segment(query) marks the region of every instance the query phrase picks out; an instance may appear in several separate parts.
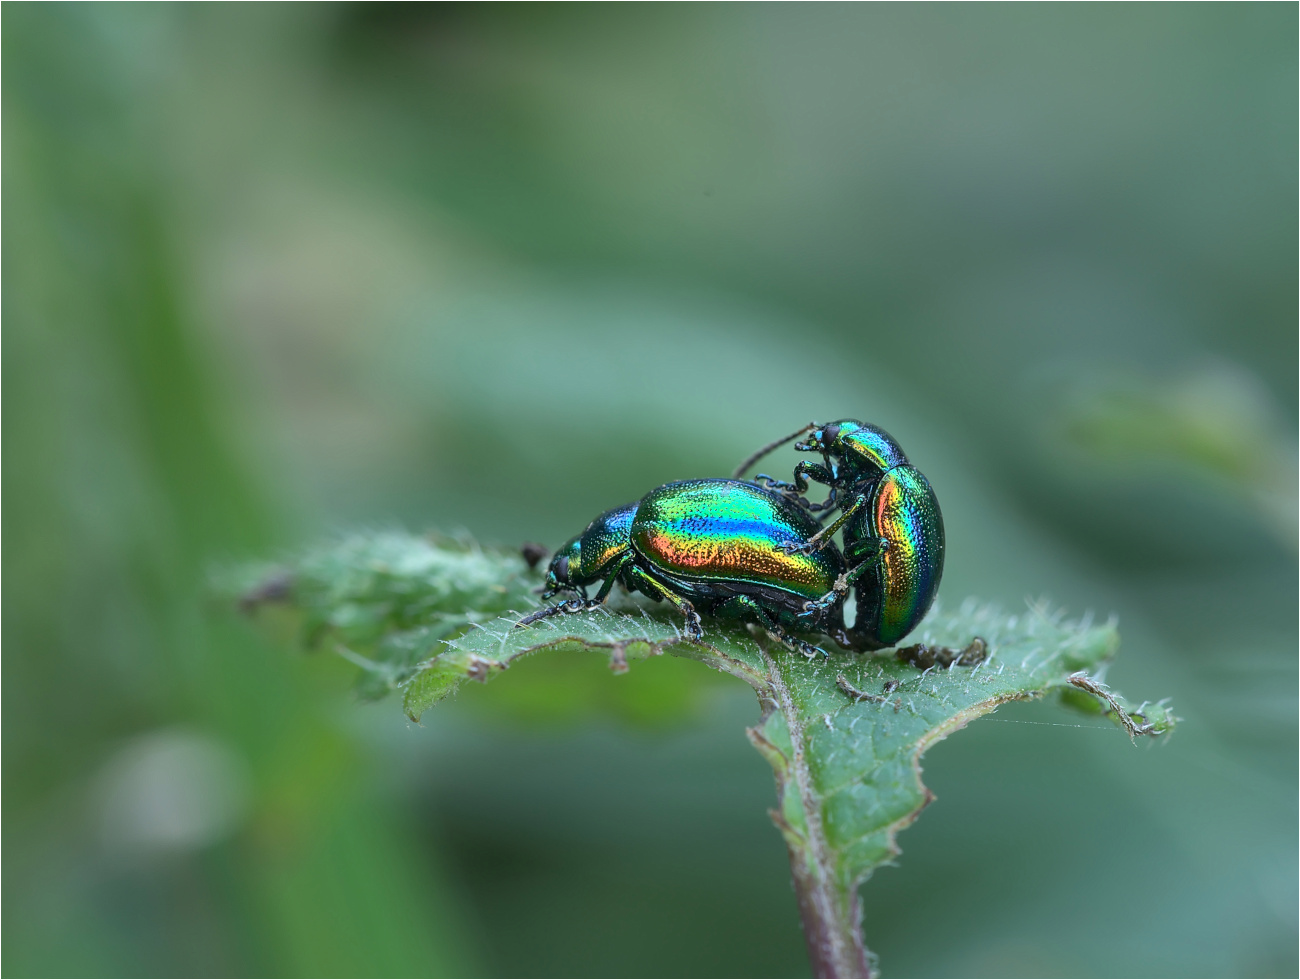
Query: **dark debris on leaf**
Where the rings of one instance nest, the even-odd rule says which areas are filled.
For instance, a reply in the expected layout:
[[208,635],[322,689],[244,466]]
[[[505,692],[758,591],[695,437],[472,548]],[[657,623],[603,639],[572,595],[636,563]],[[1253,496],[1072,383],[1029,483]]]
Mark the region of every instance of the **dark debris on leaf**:
[[936,666],[947,668],[954,665],[974,667],[983,662],[988,656],[988,646],[983,638],[975,636],[965,648],[958,650],[949,647],[918,644],[900,648],[896,652],[896,658],[901,662],[923,670]]

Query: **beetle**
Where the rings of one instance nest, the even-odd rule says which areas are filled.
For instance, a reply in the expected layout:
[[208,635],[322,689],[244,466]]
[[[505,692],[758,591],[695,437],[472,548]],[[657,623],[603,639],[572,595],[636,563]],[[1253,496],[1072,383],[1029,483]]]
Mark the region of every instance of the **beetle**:
[[[796,550],[814,553],[829,546],[833,534],[843,529],[844,555],[851,577],[856,580],[857,618],[851,632],[859,649],[877,649],[894,646],[919,624],[936,597],[944,566],[945,538],[942,516],[935,493],[924,475],[910,463],[896,440],[880,427],[848,418],[824,425],[811,423],[783,439],[764,447],[740,465],[735,475],[739,477],[763,456],[806,433],[805,441],[794,443],[797,451],[821,454],[822,463],[801,460],[795,469],[793,482],[778,481],[761,473],[754,478],[769,488],[797,498],[808,492],[810,479],[831,488],[826,501],[806,506],[828,512],[839,508],[840,515],[805,541],[790,544]],[[842,585],[810,603],[809,614],[814,619],[822,608],[841,607],[845,597]]]
[[[739,619],[763,626],[787,646],[811,657],[826,652],[790,634],[791,628],[825,632],[845,648],[856,644],[843,625],[843,603],[853,576],[838,548],[826,540],[821,547],[806,547],[819,530],[819,522],[787,494],[751,482],[701,478],[662,485],[638,501],[605,511],[555,553],[547,572],[542,601],[567,592],[575,597],[538,610],[518,621],[520,627],[550,616],[593,609],[605,602],[615,584],[673,604],[684,614],[686,638],[697,641],[702,637],[701,613]],[[594,598],[587,598],[587,586],[601,583]]]

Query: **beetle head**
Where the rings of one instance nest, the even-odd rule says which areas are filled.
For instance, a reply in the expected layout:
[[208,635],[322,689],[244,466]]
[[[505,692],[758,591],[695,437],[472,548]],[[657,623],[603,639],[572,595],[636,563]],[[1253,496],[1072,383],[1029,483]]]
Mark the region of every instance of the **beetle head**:
[[813,431],[806,441],[796,445],[796,449],[807,452],[817,452],[836,458],[857,475],[876,475],[908,462],[897,442],[880,427],[851,419],[844,419],[821,426]]
[[574,592],[579,591],[572,577],[581,572],[581,536],[572,539],[556,552],[549,565],[543,595],[549,597],[562,592],[570,591]]

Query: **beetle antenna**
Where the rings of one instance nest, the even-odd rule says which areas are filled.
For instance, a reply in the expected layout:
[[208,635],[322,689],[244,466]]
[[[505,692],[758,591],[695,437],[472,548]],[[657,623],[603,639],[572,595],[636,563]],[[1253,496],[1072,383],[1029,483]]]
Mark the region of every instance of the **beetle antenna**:
[[804,434],[819,427],[819,423],[811,422],[791,434],[765,446],[752,455],[739,465],[732,475],[732,479],[739,479],[761,459],[775,450]]

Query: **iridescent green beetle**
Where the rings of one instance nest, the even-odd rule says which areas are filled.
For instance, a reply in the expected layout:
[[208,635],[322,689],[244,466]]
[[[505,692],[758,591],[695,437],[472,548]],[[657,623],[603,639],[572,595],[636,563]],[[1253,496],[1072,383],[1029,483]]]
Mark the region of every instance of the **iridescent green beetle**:
[[[686,618],[686,638],[697,641],[703,636],[699,613],[736,618],[761,625],[788,646],[810,656],[825,652],[787,632],[791,627],[826,633],[846,648],[855,644],[843,627],[843,599],[825,601],[828,595],[847,595],[846,577],[851,575],[837,546],[809,547],[820,526],[805,507],[788,495],[745,481],[707,479],[672,483],[656,488],[639,501],[603,513],[555,554],[548,569],[543,601],[566,591],[579,596],[534,612],[518,622],[519,627],[550,616],[593,609],[606,600],[616,580],[631,590],[674,603]],[[601,582],[595,598],[587,599],[586,587]]]
[[[944,565],[945,540],[942,516],[936,496],[923,474],[911,465],[898,443],[880,427],[846,418],[826,425],[810,424],[752,455],[736,472],[737,478],[769,452],[807,433],[807,440],[795,444],[796,450],[821,454],[823,463],[800,461],[790,484],[761,474],[754,479],[793,497],[801,497],[809,488],[808,479],[831,487],[825,503],[805,505],[816,511],[841,510],[839,517],[796,548],[815,552],[830,545],[832,534],[844,529],[844,556],[856,585],[857,618],[850,632],[859,650],[894,646],[919,624],[936,597]],[[821,609],[841,606],[848,592],[843,581],[809,606],[809,616],[816,617]]]

